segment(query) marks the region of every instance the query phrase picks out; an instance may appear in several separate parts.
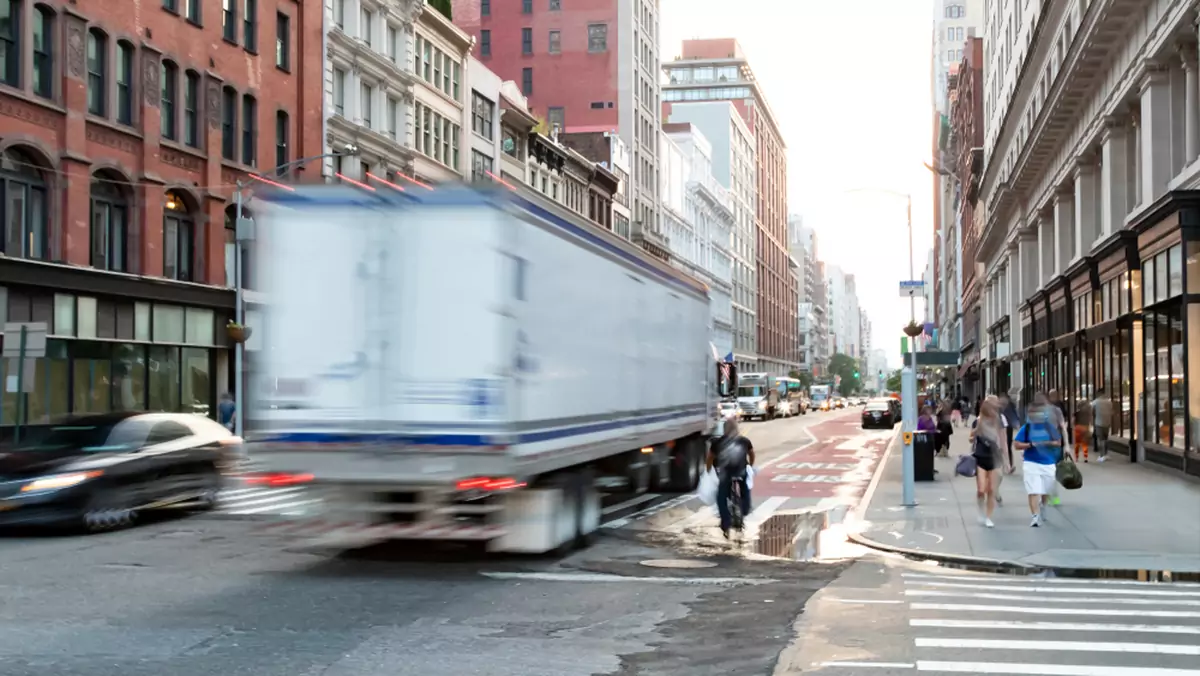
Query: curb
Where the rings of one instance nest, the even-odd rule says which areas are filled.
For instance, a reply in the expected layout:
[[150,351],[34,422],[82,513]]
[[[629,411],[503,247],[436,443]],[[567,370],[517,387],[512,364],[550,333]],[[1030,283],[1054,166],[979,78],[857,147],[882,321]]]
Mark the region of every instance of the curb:
[[[970,571],[1019,576],[1067,577],[1089,579],[1113,579],[1168,583],[1173,582],[1200,582],[1200,571],[1176,571],[1153,569],[1087,568],[1061,566],[1041,566],[1006,560],[955,554],[948,554],[908,548],[879,542],[858,533],[848,532],[846,537],[850,542],[866,548],[922,562],[935,562],[946,567]],[[874,475],[858,506],[852,511],[855,521],[862,522],[881,477],[885,466],[895,448],[901,444],[899,432],[881,459]]]

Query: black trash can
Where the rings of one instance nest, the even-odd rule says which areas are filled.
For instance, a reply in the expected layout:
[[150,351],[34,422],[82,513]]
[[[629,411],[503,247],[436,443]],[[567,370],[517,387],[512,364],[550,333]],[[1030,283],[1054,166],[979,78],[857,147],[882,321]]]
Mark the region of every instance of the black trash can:
[[934,460],[936,449],[936,442],[937,434],[933,432],[913,432],[914,471],[915,481],[935,481]]

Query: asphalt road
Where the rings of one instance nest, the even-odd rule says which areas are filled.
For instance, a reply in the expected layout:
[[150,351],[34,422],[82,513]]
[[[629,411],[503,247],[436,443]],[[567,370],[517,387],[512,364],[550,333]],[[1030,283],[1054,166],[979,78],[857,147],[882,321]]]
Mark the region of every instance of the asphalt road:
[[[282,540],[254,534],[260,519],[215,513],[145,523],[126,531],[94,536],[0,536],[0,673],[4,676],[392,676],[403,673],[427,676],[594,676],[772,674],[779,655],[793,640],[793,624],[809,596],[838,575],[841,565],[746,561],[719,549],[698,546],[685,536],[623,528],[606,528],[595,545],[568,558],[470,558],[453,550],[415,552],[386,547],[338,558],[286,552]],[[813,415],[745,426],[765,460],[807,438],[802,428],[836,414]],[[705,568],[657,568],[640,562],[684,558],[703,561]]]

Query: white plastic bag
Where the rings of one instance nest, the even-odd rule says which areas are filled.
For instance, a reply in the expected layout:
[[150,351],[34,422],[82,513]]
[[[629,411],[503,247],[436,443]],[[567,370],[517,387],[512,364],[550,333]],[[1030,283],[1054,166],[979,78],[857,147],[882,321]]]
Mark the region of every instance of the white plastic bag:
[[700,476],[696,494],[704,505],[714,505],[717,500],[717,496],[719,485],[719,481],[715,470],[709,470]]
[[747,489],[753,489],[755,481],[756,469],[752,466],[748,466],[746,476],[746,485]]

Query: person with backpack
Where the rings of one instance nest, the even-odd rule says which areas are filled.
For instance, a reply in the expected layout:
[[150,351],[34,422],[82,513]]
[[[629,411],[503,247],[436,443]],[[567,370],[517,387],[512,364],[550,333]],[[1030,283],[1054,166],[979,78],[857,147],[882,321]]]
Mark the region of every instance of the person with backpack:
[[1064,437],[1058,424],[1058,418],[1045,395],[1039,392],[1028,410],[1025,423],[1014,437],[1014,448],[1023,452],[1022,472],[1031,514],[1030,527],[1039,527],[1045,523],[1045,507],[1057,484],[1056,467],[1063,451]]
[[979,522],[987,528],[994,528],[992,517],[997,501],[996,489],[1007,465],[1004,449],[1005,443],[1003,425],[996,398],[990,397],[982,402],[979,415],[970,434],[971,447],[976,466],[977,500]]

